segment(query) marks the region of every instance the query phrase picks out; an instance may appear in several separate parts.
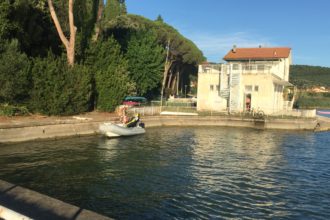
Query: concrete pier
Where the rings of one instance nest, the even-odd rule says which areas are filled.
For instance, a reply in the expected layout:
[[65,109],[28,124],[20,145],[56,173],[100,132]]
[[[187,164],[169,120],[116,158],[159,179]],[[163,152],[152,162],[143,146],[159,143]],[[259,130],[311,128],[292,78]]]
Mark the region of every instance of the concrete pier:
[[315,131],[329,131],[330,129],[330,118],[321,116],[317,116],[317,122],[318,122],[315,128]]
[[59,220],[110,220],[111,218],[107,217],[85,209],[82,209],[76,206],[72,205],[39,193],[16,185],[0,180],[0,219],[12,220],[17,219],[36,219]]
[[[318,118],[300,118],[286,119],[266,118],[265,120],[249,119],[237,117],[225,116],[142,116],[142,120],[146,123],[146,128],[165,126],[213,126],[236,127],[243,127],[257,129],[274,129],[297,130],[307,130],[314,131],[322,129],[323,130],[330,130],[330,121],[325,121]],[[98,133],[98,129],[100,124],[107,121],[115,121],[116,117],[98,117],[96,118],[88,118],[88,120],[75,120],[69,119],[57,121],[48,120],[40,122],[36,121],[28,121],[24,123],[0,123],[0,143],[16,142],[43,139],[54,139],[72,136],[89,135],[94,135]]]

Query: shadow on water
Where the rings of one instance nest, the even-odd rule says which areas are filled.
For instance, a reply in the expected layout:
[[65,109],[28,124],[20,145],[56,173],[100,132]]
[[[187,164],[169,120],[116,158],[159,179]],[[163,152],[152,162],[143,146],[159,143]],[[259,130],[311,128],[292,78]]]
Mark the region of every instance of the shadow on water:
[[330,184],[330,164],[329,133],[291,132],[209,127],[166,127],[154,129],[148,129],[145,135],[124,138],[108,139],[101,137],[86,137],[44,142],[34,142],[6,145],[1,146],[0,157],[0,178],[35,190],[76,205],[119,219],[144,219],[193,218],[205,219],[216,218],[244,218],[249,219],[280,218],[289,219],[296,218],[321,219],[330,217]]

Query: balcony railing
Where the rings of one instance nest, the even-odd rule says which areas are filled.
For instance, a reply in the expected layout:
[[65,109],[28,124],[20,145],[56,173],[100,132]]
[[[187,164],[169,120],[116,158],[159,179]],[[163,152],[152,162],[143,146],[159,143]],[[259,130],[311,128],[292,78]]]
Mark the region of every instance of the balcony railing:
[[240,72],[243,74],[251,74],[255,73],[262,74],[262,73],[266,74],[270,74],[273,66],[268,64],[233,64],[232,67],[232,71],[235,72]]

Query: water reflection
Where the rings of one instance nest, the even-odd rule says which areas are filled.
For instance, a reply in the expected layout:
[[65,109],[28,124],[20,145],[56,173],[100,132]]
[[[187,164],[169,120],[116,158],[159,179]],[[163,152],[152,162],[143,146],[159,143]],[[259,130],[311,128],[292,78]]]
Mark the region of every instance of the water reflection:
[[187,127],[181,128],[169,127],[166,128],[149,129],[145,135],[127,138],[108,139],[100,137],[93,137],[45,142],[34,142],[1,146],[0,157],[0,178],[25,186],[77,205],[120,219],[149,219],[196,218],[201,219],[224,218],[240,218],[251,219],[280,218],[289,219],[296,218],[321,219],[330,217],[329,209],[330,205],[330,163],[329,134],[323,133],[264,131],[245,129],[206,127],[197,128]]

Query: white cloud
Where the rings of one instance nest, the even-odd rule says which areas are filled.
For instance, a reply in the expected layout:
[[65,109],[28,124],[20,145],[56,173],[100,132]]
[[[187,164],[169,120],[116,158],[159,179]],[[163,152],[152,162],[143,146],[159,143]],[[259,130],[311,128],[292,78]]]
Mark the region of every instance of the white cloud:
[[226,54],[232,47],[234,44],[238,47],[258,47],[259,45],[266,46],[276,46],[272,43],[267,38],[253,34],[245,32],[235,32],[237,33],[224,34],[198,33],[190,34],[186,34],[187,38],[191,39],[203,52],[205,57],[207,57],[208,61],[218,62],[222,61],[222,59]]

